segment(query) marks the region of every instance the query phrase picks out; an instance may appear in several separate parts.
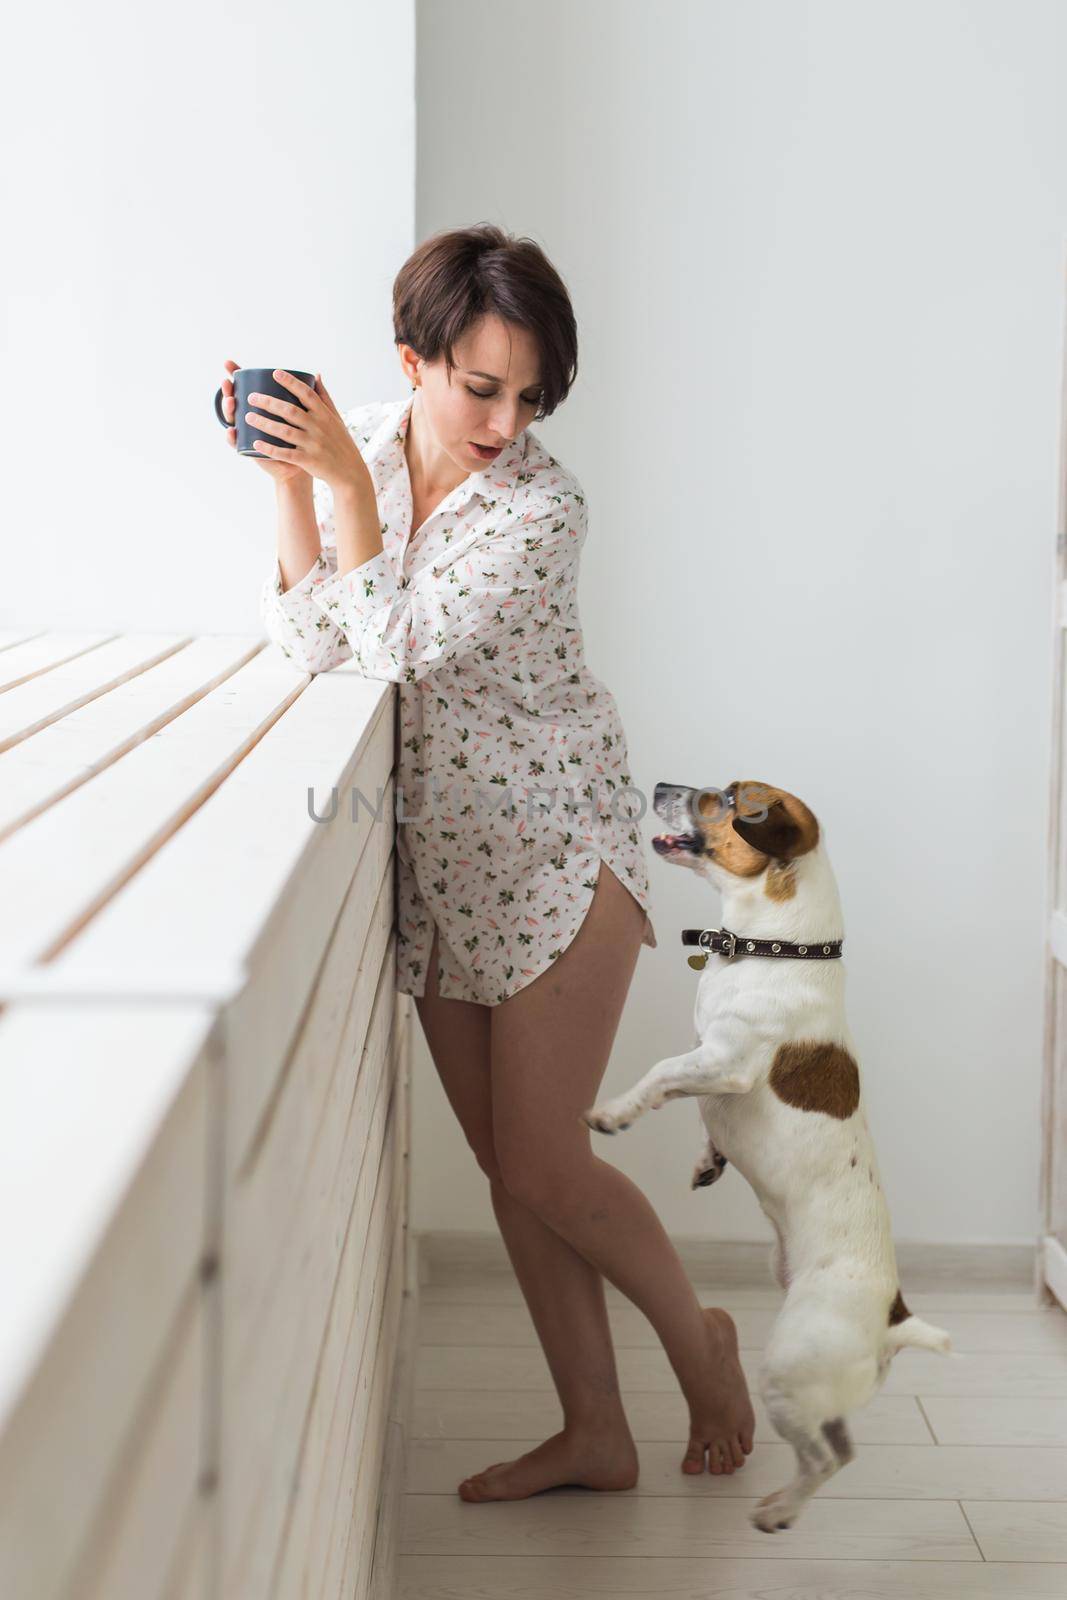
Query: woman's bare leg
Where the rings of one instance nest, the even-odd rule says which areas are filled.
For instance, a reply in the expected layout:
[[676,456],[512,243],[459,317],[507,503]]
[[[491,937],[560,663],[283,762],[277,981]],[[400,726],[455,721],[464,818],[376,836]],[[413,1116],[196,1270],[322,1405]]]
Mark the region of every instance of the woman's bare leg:
[[[754,1416],[738,1358],[734,1323],[725,1311],[700,1306],[681,1261],[646,1195],[621,1172],[595,1155],[579,1112],[595,1102],[640,947],[645,912],[605,864],[588,914],[574,941],[544,974],[492,1010],[492,1108],[496,1157],[511,1196],[556,1232],[645,1311],[659,1335],[689,1403],[691,1432],[682,1470],[703,1471],[706,1451],[711,1472],[732,1472],[751,1450]],[[597,1458],[597,1439],[578,1423],[519,1459],[488,1468],[468,1481],[468,1498],[518,1498],[559,1483],[580,1481],[584,1465]],[[563,1353],[572,1365],[584,1366],[585,1353],[572,1347]],[[531,1251],[526,1262],[534,1274],[539,1267]]]
[[[414,1001],[445,1093],[488,1180],[497,1221],[560,1398],[566,1427],[587,1441],[582,1480],[589,1488],[632,1488],[638,1476],[637,1452],[621,1401],[601,1273],[555,1231],[508,1193],[502,1183],[493,1145],[490,1063],[490,1007],[437,996],[438,938],[436,930],[428,966],[425,996]],[[469,1479],[458,1489],[463,1498],[485,1498],[479,1491],[468,1491]]]

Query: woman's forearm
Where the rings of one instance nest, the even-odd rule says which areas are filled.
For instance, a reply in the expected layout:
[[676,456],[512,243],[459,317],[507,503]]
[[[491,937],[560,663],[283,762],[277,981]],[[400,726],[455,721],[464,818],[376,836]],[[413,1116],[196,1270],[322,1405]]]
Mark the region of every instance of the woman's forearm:
[[334,488],[333,499],[338,575],[343,575],[369,561],[383,550],[379,517],[373,481],[368,471],[364,478]]
[[287,480],[276,485],[278,563],[283,590],[289,590],[311,570],[321,552],[321,543],[314,506],[312,478],[302,471],[294,480]]
[[[314,503],[312,478],[305,474],[277,485],[277,528],[278,562],[283,590],[288,591],[312,569],[322,550]],[[334,488],[332,495],[338,573],[342,575],[372,559],[383,550],[379,518],[373,481],[368,471],[364,477]]]

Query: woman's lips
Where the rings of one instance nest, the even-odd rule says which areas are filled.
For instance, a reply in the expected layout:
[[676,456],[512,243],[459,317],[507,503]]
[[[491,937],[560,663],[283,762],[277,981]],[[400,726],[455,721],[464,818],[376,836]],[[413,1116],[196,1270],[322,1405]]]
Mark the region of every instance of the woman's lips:
[[484,446],[474,441],[470,441],[472,447],[482,460],[491,460],[500,454],[502,447],[494,447]]

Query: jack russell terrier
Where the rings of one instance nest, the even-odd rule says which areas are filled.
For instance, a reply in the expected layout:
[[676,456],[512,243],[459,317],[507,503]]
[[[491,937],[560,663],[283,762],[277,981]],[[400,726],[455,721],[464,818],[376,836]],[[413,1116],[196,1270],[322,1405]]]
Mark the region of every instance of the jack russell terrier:
[[671,830],[652,839],[657,854],[706,878],[722,894],[722,929],[683,929],[682,942],[700,947],[689,963],[703,968],[695,1003],[696,1048],[658,1062],[630,1091],[581,1113],[585,1124],[613,1134],[671,1098],[698,1095],[707,1137],[691,1186],[709,1186],[731,1162],[750,1183],[777,1236],[773,1269],[786,1298],[768,1340],[759,1376],[759,1391],[774,1428],[796,1450],[797,1474],[789,1484],[759,1502],[751,1520],[763,1532],[789,1528],[813,1493],[854,1457],[845,1417],[878,1392],[896,1352],[906,1345],[947,1353],[950,1335],[910,1313],[902,1297],[886,1200],[864,1111],[856,1050],[845,1015],[842,916],[838,889],[816,817],[800,799],[784,790],[753,781],[731,783],[725,791],[657,783],[653,808]]

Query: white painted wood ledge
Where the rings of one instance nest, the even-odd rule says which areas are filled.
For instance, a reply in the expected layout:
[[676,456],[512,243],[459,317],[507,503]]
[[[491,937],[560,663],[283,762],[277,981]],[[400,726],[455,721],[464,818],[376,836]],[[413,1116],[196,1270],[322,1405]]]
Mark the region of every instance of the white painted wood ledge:
[[[0,1539],[0,1596],[15,1600],[267,1600],[268,1596],[391,1596],[417,1281],[408,1223],[411,1001],[395,992],[394,688],[344,667],[310,678],[260,638],[71,634],[29,628],[0,634]],[[339,814],[330,824],[311,818],[308,791],[323,816],[336,789]],[[348,812],[356,788],[382,815]]]

